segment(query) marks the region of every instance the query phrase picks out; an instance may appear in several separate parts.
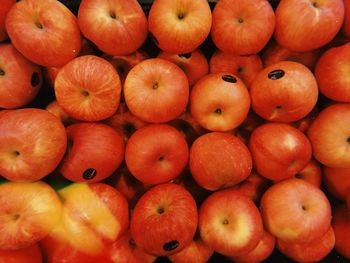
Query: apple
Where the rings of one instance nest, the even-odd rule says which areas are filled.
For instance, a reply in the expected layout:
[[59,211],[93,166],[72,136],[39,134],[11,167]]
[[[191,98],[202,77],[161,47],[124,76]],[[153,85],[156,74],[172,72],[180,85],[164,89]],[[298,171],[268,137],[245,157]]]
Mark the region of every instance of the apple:
[[33,245],[48,235],[59,221],[62,213],[62,206],[59,198],[54,190],[47,184],[41,181],[30,183],[23,183],[7,182],[0,185],[0,250],[13,250],[22,249]]
[[350,259],[350,238],[349,234],[350,230],[350,212],[349,208],[344,205],[338,205],[340,206],[336,207],[333,213],[333,218],[332,225],[334,230],[335,238],[335,249],[339,254],[343,256],[347,259]]
[[350,168],[333,168],[325,166],[323,168],[323,178],[326,189],[335,197],[340,200],[345,200],[347,192],[350,191]]
[[154,0],[148,15],[148,27],[155,44],[163,51],[174,54],[183,54],[191,52],[198,48],[204,41],[208,37],[212,23],[212,16],[210,6],[206,0]]
[[230,72],[239,77],[246,85],[248,89],[249,87],[256,76],[263,68],[263,65],[259,55],[237,55],[230,53],[217,50],[211,57],[209,62],[210,68],[210,73]]
[[350,105],[346,104],[334,104],[323,109],[312,123],[307,132],[308,137],[312,145],[313,151],[313,157],[324,165],[335,168],[350,168],[350,152],[347,151],[350,140],[349,134],[350,130],[350,109]]
[[108,54],[113,55],[127,55],[133,53],[143,44],[146,39],[148,31],[147,28],[147,19],[139,3],[135,0],[124,1],[120,0],[108,1],[110,0],[82,0],[79,7],[78,14],[78,21],[81,32],[84,36],[95,44],[99,49]]
[[344,0],[344,19],[343,24],[341,30],[342,34],[347,37],[350,37],[350,1],[348,0]]
[[211,36],[214,43],[219,49],[225,52],[241,55],[257,54],[262,50],[272,36],[275,25],[275,17],[274,12],[269,2],[265,0],[220,0],[215,6],[213,12],[213,19],[211,31]]
[[46,110],[29,108],[19,109],[10,111],[0,117],[0,174],[7,179],[12,181],[23,182],[35,181],[44,177],[50,173],[58,166],[64,155],[67,143],[67,137],[65,129],[60,120]]
[[250,93],[253,110],[260,116],[269,121],[280,122],[291,122],[299,120],[309,114],[313,109],[316,104],[318,97],[318,88],[316,80],[311,71],[305,66],[296,62],[286,61],[282,61],[267,67],[260,71],[250,86]]
[[14,250],[0,250],[0,263],[42,263],[43,261],[41,251],[39,246],[36,242],[34,245],[22,249]]
[[307,52],[322,47],[333,39],[341,28],[344,17],[344,6],[342,0],[282,0],[277,7],[275,13],[276,17],[275,38],[278,43],[288,49],[299,52]]
[[208,190],[212,191],[233,186],[243,181],[250,175],[252,168],[252,157],[246,145],[237,137],[229,133],[211,132],[197,138],[192,145],[190,150],[189,163],[191,173],[196,182],[202,187]]
[[230,257],[242,255],[249,252],[257,246],[263,235],[263,224],[261,216],[258,209],[253,202],[247,196],[236,190],[231,188],[223,190],[217,191],[211,194],[202,204],[199,210],[199,220],[198,225],[201,237],[205,243],[217,252]]
[[349,210],[350,208],[350,191],[349,189],[346,200],[348,208]]
[[148,253],[158,256],[168,256],[179,252],[191,243],[195,234],[197,227],[198,216],[196,203],[190,193],[181,186],[176,184],[160,184],[150,189],[140,198],[135,207],[131,218],[130,227],[131,235],[135,241],[136,245],[142,248]]
[[[55,92],[56,98],[61,107],[73,118],[84,121],[99,121],[112,116],[117,110],[120,101],[121,85],[120,79],[116,71],[108,61],[99,57],[90,55],[75,58],[61,68],[55,80]],[[102,76],[99,72],[103,72]]]
[[303,242],[301,243],[297,243],[285,242],[281,240],[277,239],[277,247],[280,252],[297,262],[320,262],[331,252],[334,247],[335,243],[335,237],[332,225],[327,232],[323,236],[312,241],[307,243]]
[[133,133],[126,144],[125,155],[125,161],[128,169],[137,179],[146,184],[155,184],[166,183],[180,175],[180,174],[184,169],[188,161],[189,151],[187,143],[182,134],[173,127],[166,124],[152,124],[139,129]]
[[124,158],[124,143],[121,135],[108,125],[97,123],[80,123],[71,125],[66,129],[68,140],[71,146],[69,147],[68,152],[62,162],[60,168],[60,173],[69,180],[76,182],[90,182],[88,183],[98,182],[112,175],[112,174],[121,164]]
[[46,110],[57,117],[61,121],[64,126],[67,126],[76,122],[78,122],[77,121],[70,117],[65,111],[58,103],[57,100],[53,100],[46,106]]
[[57,0],[23,0],[15,4],[7,14],[6,23],[6,28],[11,41],[15,48],[27,58],[37,64],[49,67],[60,67],[67,63],[78,55],[81,47],[81,36],[76,17],[67,7]]
[[199,79],[208,74],[209,68],[208,62],[205,56],[200,49],[197,49],[192,52],[187,53],[183,54],[175,54],[169,53],[162,51],[156,56],[159,58],[165,59],[178,65],[185,73],[187,77],[189,82],[189,86],[192,87]]
[[40,67],[34,64],[28,60],[21,54],[10,44],[0,44],[0,108],[12,109],[22,107],[34,100],[42,85],[42,73]]
[[198,81],[192,89],[190,96],[190,112],[194,119],[204,128],[211,131],[221,131],[219,132],[229,131],[239,126],[244,121],[248,114],[250,106],[250,100],[249,93],[244,83],[236,76],[229,73],[213,73],[205,76]]
[[302,179],[310,183],[319,188],[321,187],[322,179],[322,171],[319,163],[313,159],[311,159],[309,163],[299,172],[294,175],[297,178]]
[[292,177],[294,175],[302,170],[308,163],[311,159],[312,153],[311,145],[307,137],[300,131],[288,124],[280,123],[266,123],[256,128],[252,133],[249,142],[249,147],[253,160],[254,167],[259,174],[271,180],[280,180]]
[[7,14],[11,8],[16,2],[16,0],[3,0],[0,9],[0,42],[6,40],[7,38],[7,34],[5,24]]
[[262,197],[260,204],[260,208],[265,227],[272,234],[279,239],[285,242],[302,243],[300,242],[308,243],[322,237],[329,229],[331,221],[331,207],[326,195],[317,187],[300,179],[292,178],[275,184],[268,189]]
[[319,109],[318,111],[317,105],[310,113],[303,118],[291,123],[290,124],[299,130],[304,133],[306,133],[309,128],[311,125],[311,124],[317,116],[319,113]]
[[189,94],[189,87],[187,78],[184,72],[177,66],[173,63],[163,59],[157,58],[142,61],[133,68],[130,71],[126,78],[123,89],[126,104],[132,114],[146,122],[156,123],[167,122],[180,116],[185,110],[188,102]]

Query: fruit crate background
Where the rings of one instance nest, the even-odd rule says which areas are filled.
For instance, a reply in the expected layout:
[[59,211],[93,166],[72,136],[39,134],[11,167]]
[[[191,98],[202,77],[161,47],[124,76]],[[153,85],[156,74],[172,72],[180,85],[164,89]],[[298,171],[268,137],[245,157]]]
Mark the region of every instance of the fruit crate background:
[[[54,94],[50,88],[43,87],[39,93],[37,97],[28,107],[45,108],[48,103],[54,99]],[[290,263],[294,262],[280,253],[276,248],[271,256],[263,262],[284,263]],[[152,58],[158,54],[159,50],[153,42],[149,36],[141,49],[145,50]],[[216,49],[209,36],[206,41],[200,46],[200,48],[206,56],[208,60]],[[338,255],[334,250],[321,262],[330,263],[345,263],[350,261]],[[58,0],[67,6],[74,14],[78,14],[77,13],[81,0]],[[216,253],[215,252],[209,261],[209,263],[222,263],[231,262],[226,258]],[[138,0],[144,11],[146,15],[147,15],[154,0]],[[159,263],[164,263],[171,262],[165,257],[160,257],[154,262]],[[275,9],[280,1],[281,0],[269,0],[271,6]],[[208,0],[209,5],[210,5],[212,9],[219,0]],[[336,203],[337,201],[333,199],[330,199],[331,203]]]

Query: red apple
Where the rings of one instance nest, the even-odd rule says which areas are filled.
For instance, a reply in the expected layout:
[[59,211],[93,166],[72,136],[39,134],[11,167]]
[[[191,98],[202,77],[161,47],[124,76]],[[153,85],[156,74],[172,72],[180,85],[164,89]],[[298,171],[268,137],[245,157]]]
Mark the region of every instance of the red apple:
[[3,0],[0,9],[0,42],[5,40],[7,38],[7,34],[5,24],[7,14],[11,8],[16,2],[16,0]]
[[245,83],[248,88],[258,73],[263,69],[263,65],[261,60],[258,55],[237,55],[230,53],[224,52],[217,50],[212,56],[209,63],[210,65],[210,73],[229,72],[237,76]]
[[333,168],[324,166],[323,169],[323,173],[324,177],[323,177],[326,189],[335,197],[340,200],[345,200],[347,192],[350,191],[350,168]]
[[274,12],[269,2],[265,0],[220,0],[213,9],[213,24],[211,30],[211,36],[215,45],[221,50],[225,52],[243,55],[256,54],[263,49],[271,37],[273,33],[275,25],[275,17]]
[[31,183],[20,183],[8,182],[0,185],[0,250],[13,250],[25,248],[33,245],[48,235],[60,220],[62,212],[62,206],[59,198],[54,190],[46,183],[40,181]]
[[74,123],[74,122],[78,122],[77,121],[68,116],[68,115],[64,110],[58,103],[57,100],[53,100],[53,101],[49,103],[46,107],[46,110],[57,117],[63,124],[63,125],[67,126]]
[[244,121],[248,114],[250,106],[250,99],[248,91],[244,83],[237,77],[228,73],[214,73],[205,76],[198,81],[192,89],[190,97],[190,112],[194,119],[203,127],[211,131],[229,131],[239,126]]
[[148,22],[149,30],[155,42],[159,48],[166,52],[174,54],[182,54],[192,52],[202,44],[207,37],[209,35],[212,21],[212,16],[210,6],[206,0],[154,0],[148,16]]
[[125,161],[128,169],[137,179],[146,184],[158,184],[168,182],[178,176],[184,169],[188,160],[189,152],[187,143],[181,133],[171,126],[164,124],[152,124],[139,129],[130,137],[127,143],[125,151]]
[[79,6],[78,17],[78,21],[80,29],[83,35],[94,43],[99,49],[108,54],[113,55],[127,55],[136,51],[143,43],[146,39],[148,31],[147,28],[147,19],[139,3],[135,0],[123,1],[125,0],[115,0],[111,1],[107,0],[83,0]]
[[181,115],[184,112],[188,102],[189,92],[188,80],[184,72],[177,66],[173,63],[163,59],[157,58],[153,59],[148,59],[141,62],[131,69],[125,80],[124,87],[124,95],[127,106],[132,113],[143,121],[155,123],[166,122],[174,119]]
[[208,190],[214,191],[223,188],[230,187],[239,183],[246,179],[251,172],[252,166],[252,158],[248,149],[241,140],[232,134],[226,133],[212,132],[201,136],[195,140],[191,147],[190,152],[189,164],[191,173],[196,182],[202,187]]
[[336,36],[342,25],[344,17],[344,6],[342,0],[282,0],[277,7],[275,12],[276,18],[275,38],[280,45],[294,51],[304,52],[313,50],[323,46],[332,40]]
[[279,239],[285,242],[291,242],[295,243],[306,242],[311,242],[323,236],[329,229],[331,221],[331,206],[325,194],[317,187],[300,179],[294,178],[282,181],[270,187],[263,195],[260,204],[260,208],[265,226],[269,232]]
[[[84,121],[99,121],[112,116],[118,108],[120,100],[121,86],[120,79],[116,71],[110,63],[103,59],[96,56],[88,55],[76,58],[71,61],[61,68],[55,80],[55,94],[58,102],[68,115],[76,119]],[[102,76],[99,72],[103,72]]]
[[304,133],[306,133],[309,128],[311,125],[311,124],[317,116],[319,113],[319,109],[318,111],[317,105],[310,113],[303,118],[291,123],[290,124],[299,130]]
[[335,168],[350,168],[350,153],[348,149],[350,141],[350,105],[346,104],[334,104],[322,110],[313,122],[307,132],[308,137],[312,145],[314,157],[321,163],[327,166]]
[[322,179],[322,171],[319,163],[313,159],[301,170],[301,171],[294,175],[297,178],[302,179],[310,183],[319,188],[321,187]]
[[36,242],[34,245],[22,249],[16,250],[0,250],[0,263],[42,263],[43,261],[41,251],[39,246]]
[[154,187],[147,191],[139,200],[134,209],[131,219],[130,228],[132,237],[135,241],[136,245],[144,249],[148,253],[158,256],[168,256],[179,252],[191,243],[196,231],[198,217],[196,204],[190,193],[181,186],[174,184],[162,184]]
[[249,148],[251,152],[255,169],[261,175],[272,180],[281,180],[291,177],[302,170],[307,164],[310,161],[312,153],[310,142],[304,134],[295,128],[287,124],[279,123],[267,123],[256,128],[251,135],[249,143]]
[[20,53],[30,60],[37,64],[50,67],[54,66],[59,68],[78,55],[81,47],[81,36],[76,17],[68,8],[59,1],[55,0],[23,0],[15,4],[8,13],[6,21],[6,28],[12,43]]
[[13,110],[2,115],[0,119],[0,174],[9,180],[20,182],[26,182],[39,180],[53,171],[57,167],[64,155],[66,149],[67,139],[65,129],[60,120],[46,110],[30,108]]
[[349,210],[350,208],[350,191],[349,189],[346,200],[348,208]]
[[248,197],[236,190],[232,189],[224,189],[226,190],[217,191],[210,195],[202,204],[199,211],[199,229],[201,237],[205,243],[217,252],[227,256],[238,256],[249,252],[257,246],[263,235],[263,223],[258,209],[253,202]]
[[350,238],[349,234],[350,230],[350,212],[349,208],[344,205],[339,205],[335,210],[333,213],[333,218],[332,225],[334,230],[335,238],[335,250],[341,255],[350,260]]
[[344,9],[345,13],[344,15],[344,19],[341,31],[346,37],[350,37],[350,1],[348,0],[344,0]]

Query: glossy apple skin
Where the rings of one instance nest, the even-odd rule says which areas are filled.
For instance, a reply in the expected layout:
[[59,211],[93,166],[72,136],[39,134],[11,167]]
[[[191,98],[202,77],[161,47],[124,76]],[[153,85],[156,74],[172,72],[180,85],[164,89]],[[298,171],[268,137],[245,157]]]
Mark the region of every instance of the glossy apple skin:
[[212,191],[233,186],[243,181],[250,175],[252,168],[252,158],[248,149],[240,139],[233,135],[228,133],[211,132],[198,137],[192,145],[190,151],[190,157],[189,162],[191,174],[198,184],[204,188]]
[[197,49],[192,52],[183,54],[175,54],[169,53],[162,51],[158,54],[158,58],[165,59],[178,65],[185,73],[187,77],[189,82],[189,86],[192,87],[199,79],[208,74],[209,68],[208,62],[205,56],[200,49]]
[[350,105],[346,104],[334,104],[322,110],[313,122],[307,132],[307,135],[312,145],[314,157],[321,163],[327,166],[335,168],[346,168],[350,167],[350,158],[347,149],[349,144],[350,118]]
[[189,96],[189,87],[188,80],[184,72],[177,66],[173,63],[163,59],[157,58],[152,59],[148,59],[141,62],[133,68],[130,71],[126,78],[123,90],[126,104],[130,111],[136,116],[145,122],[156,123],[167,122],[176,118],[184,112],[188,102]]
[[339,205],[335,210],[333,213],[333,218],[332,225],[334,230],[335,236],[335,250],[340,254],[345,257],[345,258],[350,259],[350,238],[348,232],[349,234],[350,228],[350,212],[349,208],[344,205]]
[[18,108],[26,105],[33,100],[41,88],[43,80],[42,73],[40,67],[29,61],[10,44],[0,44],[0,65],[1,63],[0,72],[0,107],[2,108],[9,109]]
[[38,244],[34,244],[34,245],[22,249],[16,250],[0,250],[0,263],[42,263],[42,256],[40,248]]
[[44,238],[55,226],[60,220],[62,212],[62,206],[59,198],[54,190],[47,184],[40,181],[30,183],[19,183],[9,182],[0,185],[0,250],[13,250],[25,248],[33,245]]
[[250,91],[252,106],[253,110],[259,115],[268,121],[283,122],[291,122],[296,121],[304,117],[311,112],[316,104],[318,96],[318,88],[316,80],[311,71],[305,66],[296,62],[286,61],[282,61],[265,68],[257,75],[250,87]]
[[263,261],[269,257],[272,253],[274,251],[275,245],[276,240],[275,237],[265,230],[264,231],[263,235],[258,244],[255,248],[247,253],[240,256],[234,257],[231,258],[232,261],[236,263],[258,263]]
[[16,2],[16,0],[3,0],[0,9],[0,42],[6,40],[7,38],[7,34],[5,24],[7,14],[11,8]]
[[198,81],[192,89],[190,96],[190,112],[194,119],[204,128],[211,131],[218,131],[223,132],[232,130],[242,124],[248,114],[250,106],[250,100],[249,93],[244,83],[236,76],[226,72],[227,73],[215,73],[206,75]]
[[350,1],[348,0],[344,0],[344,19],[343,24],[341,30],[344,36],[349,37],[350,37]]
[[234,189],[224,189],[226,190],[217,191],[212,194],[204,201],[199,210],[199,221],[198,225],[201,237],[206,244],[211,247],[217,252],[226,256],[238,256],[246,253],[255,248],[263,235],[263,223],[258,209],[253,202],[245,195]]
[[311,159],[312,151],[310,142],[304,134],[295,128],[287,124],[279,123],[268,123],[262,125],[255,129],[251,135],[249,142],[249,147],[253,160],[254,167],[259,174],[271,180],[281,180],[291,177],[303,169]]
[[9,11],[6,20],[6,28],[12,43],[20,53],[30,60],[37,64],[44,66],[53,66],[58,67],[62,66],[78,55],[81,48],[81,36],[76,17],[69,9],[60,2],[55,0],[25,0],[16,3],[13,8]]
[[270,187],[263,195],[260,204],[260,208],[265,227],[271,234],[285,242],[310,242],[323,236],[329,230],[331,219],[331,206],[325,194],[318,188],[300,179],[291,178],[280,182]]
[[158,256],[168,256],[176,253],[180,251],[192,242],[194,236],[197,228],[198,216],[196,203],[190,193],[181,186],[176,184],[160,184],[147,191],[139,200],[134,209],[131,219],[130,225],[131,235],[134,239],[136,244],[142,248],[148,253]]
[[[57,101],[67,113],[70,117],[84,121],[99,121],[112,116],[116,111],[120,103],[121,85],[119,76],[111,64],[104,59],[91,55],[86,55],[74,59],[61,68],[55,80],[55,93]],[[104,72],[103,76],[98,72]]]
[[[326,44],[333,39],[341,28],[344,16],[344,8],[343,1],[339,0],[324,1],[318,0],[311,1],[307,0],[284,0],[279,3],[275,12],[276,17],[275,38],[280,45],[294,51],[304,52],[316,49]],[[322,34],[319,34],[320,30],[322,30]]]
[[319,163],[313,159],[311,159],[311,160],[301,171],[294,175],[294,177],[305,180],[306,181],[310,183],[319,188],[321,187],[322,179],[322,171]]
[[112,175],[112,174],[121,164],[124,158],[124,143],[121,135],[108,125],[97,123],[79,123],[68,126],[66,130],[68,139],[72,145],[61,164],[60,169],[61,174],[68,179],[75,182],[86,182],[91,183],[98,182]]
[[139,129],[131,136],[127,143],[125,151],[125,161],[128,169],[137,179],[146,184],[158,184],[168,182],[178,176],[184,169],[188,161],[189,155],[189,151],[187,143],[182,134],[173,127],[166,124],[152,124]]
[[11,181],[24,182],[35,181],[44,177],[50,173],[58,166],[64,155],[67,143],[67,136],[63,125],[58,118],[45,110],[30,108],[11,110],[0,117],[0,174],[4,177]]
[[285,242],[281,240],[277,239],[277,247],[280,252],[297,262],[317,262],[321,261],[331,252],[334,247],[335,243],[335,237],[332,225],[327,232],[323,236],[312,241],[307,243],[304,242],[300,243],[295,243]]
[[275,25],[275,17],[274,12],[269,2],[265,0],[257,0],[253,2],[249,0],[220,0],[215,6],[213,12],[213,24],[211,30],[211,36],[215,45],[221,50],[230,53],[244,55],[256,54],[263,49],[271,37],[273,33]]
[[245,83],[248,88],[258,73],[263,69],[263,65],[261,60],[258,55],[249,55],[243,56],[217,50],[211,57],[209,62],[210,68],[210,73],[229,72],[237,76]]
[[208,37],[212,23],[212,16],[210,7],[207,1],[203,0],[155,0],[152,5],[148,17],[148,24],[149,30],[153,37],[155,42],[160,49],[166,52],[174,54],[182,54],[191,52],[198,48],[204,41]]
[[324,177],[323,178],[325,185],[326,189],[335,197],[340,200],[345,200],[347,192],[350,191],[350,168],[333,168],[324,166],[323,169],[323,173]]
[[94,43],[99,49],[108,54],[113,55],[127,55],[136,51],[143,43],[146,39],[148,31],[147,28],[147,19],[139,3],[135,0],[126,1],[120,0],[111,1],[105,0],[83,0],[79,6],[78,15],[78,21],[80,29],[83,35]]
[[350,96],[349,94],[350,90],[349,86],[350,82],[347,77],[347,71],[350,66],[349,60],[350,58],[350,44],[347,44],[332,48],[328,49],[325,53],[324,52],[318,61],[315,70],[315,75],[317,79],[319,86],[320,92],[327,97],[335,101],[342,102],[350,102]]

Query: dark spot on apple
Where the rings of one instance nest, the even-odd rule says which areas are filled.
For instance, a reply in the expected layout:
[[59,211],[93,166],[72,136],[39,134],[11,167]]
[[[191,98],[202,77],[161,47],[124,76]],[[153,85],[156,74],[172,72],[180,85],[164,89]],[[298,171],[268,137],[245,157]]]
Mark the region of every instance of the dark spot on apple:
[[222,224],[226,225],[230,224],[229,223],[228,219],[224,219],[222,222]]
[[115,19],[117,19],[117,16],[114,10],[110,10],[109,14],[110,18]]
[[90,180],[94,178],[97,174],[97,173],[96,169],[92,168],[90,168],[86,170],[83,173],[83,178],[86,180]]
[[135,128],[133,124],[131,123],[126,123],[123,127],[123,129],[126,135],[129,137],[134,133],[136,129]]
[[4,70],[0,68],[0,76],[4,76],[5,75],[5,71]]
[[301,206],[302,210],[306,211],[307,209],[305,205],[303,205]]
[[43,29],[43,26],[40,21],[36,21],[35,24],[35,26],[39,29]]
[[166,210],[162,207],[158,207],[157,212],[159,214],[163,214],[165,211]]
[[272,80],[276,80],[282,78],[285,74],[286,73],[282,70],[278,69],[276,70],[274,70],[269,73],[268,74],[268,78]]
[[159,85],[159,83],[157,82],[155,82],[152,87],[153,90],[154,88],[154,90],[158,89]]
[[90,94],[89,91],[85,90],[81,90],[81,94],[85,97],[89,97]]
[[33,72],[32,76],[31,77],[31,83],[32,87],[36,87],[40,82],[40,77],[38,72]]
[[275,108],[275,109],[280,110],[283,108],[281,105],[277,105]]
[[180,243],[176,240],[171,240],[173,241],[170,241],[166,243],[163,245],[163,249],[166,251],[171,251],[175,249],[179,246]]
[[14,156],[20,156],[20,152],[16,150],[13,152]]
[[156,45],[159,45],[159,42],[155,36],[150,32],[149,31],[149,35],[150,37]]
[[318,8],[318,4],[316,2],[312,2],[312,6],[315,8]]
[[185,18],[186,14],[186,13],[181,12],[179,13],[178,14],[178,19],[181,20]]
[[234,76],[230,75],[223,75],[222,78],[225,82],[234,83],[238,82],[237,81],[237,80]]
[[348,137],[347,140],[348,143],[350,143],[350,137]]
[[136,247],[136,243],[135,243],[134,239],[130,238],[128,244],[129,242],[130,247],[135,248]]
[[297,173],[296,175],[295,173],[295,178],[302,179],[303,178],[303,174],[301,173]]
[[237,69],[237,71],[238,73],[242,73],[243,71],[243,67],[239,66]]
[[12,215],[12,217],[13,221],[17,221],[20,217],[20,214],[16,214]]
[[238,23],[242,24],[244,21],[244,19],[242,18],[238,18]]
[[166,158],[164,156],[160,156],[158,159],[160,161],[162,161]]
[[182,59],[189,59],[191,57],[192,53],[190,51],[189,53],[181,54],[177,55]]
[[214,113],[220,115],[222,114],[222,110],[220,108],[216,108],[218,109],[215,109]]

